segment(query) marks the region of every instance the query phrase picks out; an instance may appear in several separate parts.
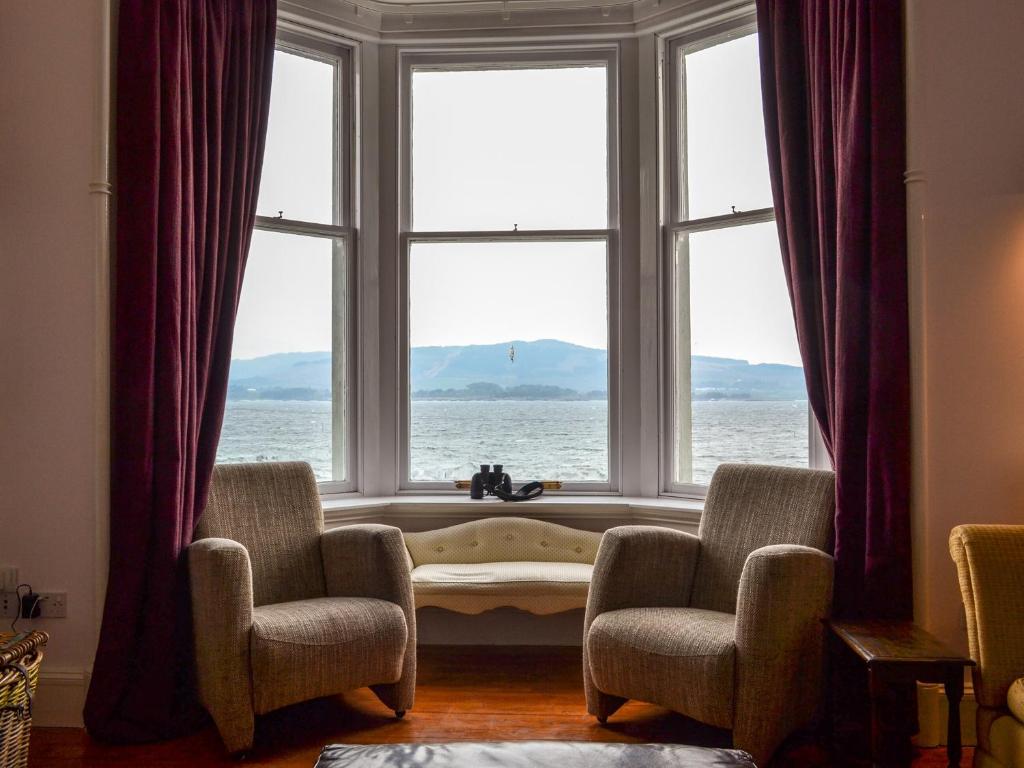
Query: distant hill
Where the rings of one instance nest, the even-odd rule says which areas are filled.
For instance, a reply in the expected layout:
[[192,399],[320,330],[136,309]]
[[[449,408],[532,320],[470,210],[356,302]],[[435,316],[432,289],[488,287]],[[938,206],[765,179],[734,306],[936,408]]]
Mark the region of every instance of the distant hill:
[[[555,340],[519,341],[488,345],[417,347],[411,350],[410,366],[413,397],[437,399],[604,399],[607,395],[607,352]],[[329,351],[274,354],[258,358],[233,360],[229,381],[229,399],[321,400],[330,398],[331,359]],[[692,391],[696,399],[792,400],[805,398],[803,371],[798,367],[775,364],[752,365],[742,360],[697,356],[692,359]],[[509,345],[515,346],[515,361],[509,359]]]

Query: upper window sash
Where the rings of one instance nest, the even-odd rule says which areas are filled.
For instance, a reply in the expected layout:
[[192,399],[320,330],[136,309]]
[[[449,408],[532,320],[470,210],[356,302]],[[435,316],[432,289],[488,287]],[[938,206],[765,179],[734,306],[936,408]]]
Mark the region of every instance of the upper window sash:
[[[326,237],[346,237],[351,236],[356,213],[357,187],[354,161],[356,150],[356,112],[354,59],[352,47],[343,42],[290,30],[279,30],[275,50],[327,65],[332,69],[332,99],[330,181],[327,219],[304,215],[302,210],[288,209],[286,199],[276,203],[279,211],[265,210],[268,206],[261,206],[256,219],[256,226],[262,229]],[[267,154],[274,151],[268,135]]]
[[456,51],[450,50],[433,51],[409,50],[400,52],[400,88],[399,133],[401,166],[398,219],[401,233],[417,236],[451,235],[456,236],[460,233],[486,234],[487,230],[468,228],[443,231],[417,229],[413,220],[412,137],[412,80],[414,72],[436,70],[443,71],[503,69],[541,69],[577,66],[603,66],[607,74],[607,226],[596,228],[548,227],[532,230],[527,226],[514,227],[518,222],[510,221],[507,230],[493,230],[494,236],[531,232],[609,233],[618,230],[620,222],[619,187],[619,115],[618,46],[614,44],[599,45],[517,48],[488,48]]
[[756,32],[756,16],[752,11],[742,17],[696,32],[689,32],[665,37],[662,45],[664,72],[662,78],[663,123],[666,139],[663,144],[665,173],[664,178],[666,229],[670,231],[696,231],[761,222],[775,217],[772,205],[758,206],[742,210],[716,212],[710,215],[691,215],[688,193],[686,90],[686,74],[685,57]]

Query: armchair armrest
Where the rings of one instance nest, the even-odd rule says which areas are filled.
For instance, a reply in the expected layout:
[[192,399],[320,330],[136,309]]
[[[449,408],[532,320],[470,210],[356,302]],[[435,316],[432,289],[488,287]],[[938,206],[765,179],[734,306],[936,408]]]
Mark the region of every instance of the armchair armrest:
[[605,532],[596,557],[588,598],[585,623],[588,628],[597,616],[605,612],[629,607],[688,606],[701,541],[696,536],[671,529],[651,526],[619,526]]
[[372,597],[396,603],[405,609],[413,607],[413,597],[408,556],[401,530],[395,527],[375,524],[357,524],[326,530],[321,537],[321,547],[328,597]]
[[822,620],[828,617],[830,611],[833,576],[833,558],[817,549],[799,545],[772,545],[757,549],[748,556],[741,575],[737,605],[736,643],[738,653],[760,657],[776,656],[805,647],[809,637],[822,634]]
[[740,579],[736,619],[736,666],[733,735],[734,743],[755,755],[770,756],[788,734],[812,721],[820,708],[824,670],[824,620],[830,613],[833,576],[833,558],[819,550],[801,545],[770,545],[756,550],[747,557]]
[[971,524],[957,526],[951,532],[949,541],[950,551],[956,566],[966,617],[970,655],[978,665],[972,670],[976,700],[984,707],[1006,707],[1009,690],[1024,673],[1024,594],[1021,589],[1021,564],[1024,560],[1024,525],[989,525]]
[[701,542],[696,536],[671,529],[651,526],[621,526],[607,530],[603,535],[594,564],[586,608],[583,647],[583,678],[588,711],[603,722],[625,702],[625,698],[600,691],[594,681],[590,664],[589,635],[592,624],[601,613],[632,607],[684,607],[688,605]]
[[416,621],[414,597],[411,579],[411,561],[401,530],[396,527],[376,524],[356,524],[328,530],[321,535],[321,553],[323,561],[327,594],[332,597],[366,597],[386,600],[396,604],[402,609],[406,621],[408,638],[401,676],[396,682],[370,686],[381,700],[397,712],[403,712],[412,706],[415,693],[416,665]]
[[228,749],[232,752],[248,748],[251,742],[253,721],[250,663],[250,633],[252,625],[253,597],[250,557],[244,546],[232,540],[219,538],[208,538],[195,541],[187,548],[187,557],[193,617],[193,632],[197,664],[197,681],[201,700],[214,719]]

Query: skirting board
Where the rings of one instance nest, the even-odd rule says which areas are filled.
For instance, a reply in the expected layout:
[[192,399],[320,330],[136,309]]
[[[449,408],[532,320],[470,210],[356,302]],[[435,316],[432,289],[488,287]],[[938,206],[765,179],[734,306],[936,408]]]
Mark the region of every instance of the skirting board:
[[[420,609],[421,644],[509,644],[509,625],[516,630],[513,639],[523,632],[530,632],[531,645],[573,645],[579,643],[581,612],[577,611],[543,617],[520,613],[516,616],[497,616],[498,621],[491,622],[486,616],[463,616],[434,609]],[[42,727],[83,727],[82,714],[89,681],[88,670],[58,669],[41,670],[33,711],[33,724]],[[933,747],[946,745],[947,703],[942,685],[918,683],[919,732],[914,742],[921,747]],[[961,705],[962,739],[964,746],[976,745],[975,720],[977,706],[972,688],[968,682]],[[485,626],[479,626],[482,618]]]
[[[917,746],[927,748],[947,745],[948,702],[942,684],[932,684],[918,683],[918,711],[919,731],[914,741]],[[969,681],[965,686],[964,696],[961,702],[961,727],[962,745],[967,746],[976,746],[976,717],[977,705],[971,685]]]
[[33,704],[33,725],[43,727],[83,727],[82,715],[89,679],[87,671],[80,669],[47,669],[44,659]]

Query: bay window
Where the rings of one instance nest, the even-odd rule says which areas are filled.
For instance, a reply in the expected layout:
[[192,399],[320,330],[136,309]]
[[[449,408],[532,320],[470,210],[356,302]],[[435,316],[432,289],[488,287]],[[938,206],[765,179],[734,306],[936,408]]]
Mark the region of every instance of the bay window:
[[258,213],[237,320],[219,461],[304,460],[311,463],[324,493],[452,492],[484,463],[501,463],[517,482],[549,479],[568,492],[701,495],[721,462],[819,463],[772,209],[752,8],[730,18],[632,39],[513,44],[476,40],[468,44],[352,42],[289,20],[280,28]]

